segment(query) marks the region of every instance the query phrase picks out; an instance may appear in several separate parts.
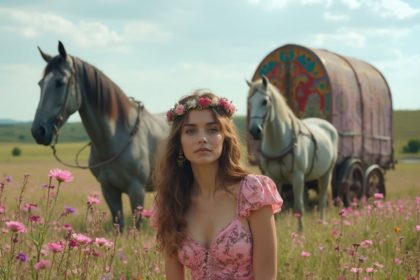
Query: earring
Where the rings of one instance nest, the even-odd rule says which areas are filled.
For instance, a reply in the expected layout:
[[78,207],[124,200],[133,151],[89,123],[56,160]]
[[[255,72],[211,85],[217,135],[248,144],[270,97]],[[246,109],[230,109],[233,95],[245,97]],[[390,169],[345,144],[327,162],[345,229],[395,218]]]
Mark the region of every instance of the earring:
[[177,163],[178,167],[181,167],[179,168],[183,167],[184,163],[186,159],[181,149],[177,158]]

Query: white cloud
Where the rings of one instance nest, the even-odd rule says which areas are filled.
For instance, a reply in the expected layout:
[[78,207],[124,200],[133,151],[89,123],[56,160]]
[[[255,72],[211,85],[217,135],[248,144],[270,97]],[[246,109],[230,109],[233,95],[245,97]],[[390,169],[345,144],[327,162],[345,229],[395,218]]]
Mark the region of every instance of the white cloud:
[[312,35],[313,39],[312,38],[312,43],[314,47],[326,47],[333,44],[339,44],[357,48],[365,47],[366,43],[366,37],[363,33],[352,30],[345,28],[340,28],[335,34],[325,33],[320,33]]
[[358,9],[361,5],[360,1],[356,0],[341,0],[341,2],[351,9],[354,10],[354,9]]
[[406,51],[402,51],[398,49],[392,50],[392,55],[385,60],[373,62],[384,75],[391,89],[394,108],[405,109],[418,109],[420,102],[420,91],[413,86],[413,81],[417,81],[420,76],[420,54],[417,53],[413,54],[407,54]]
[[[260,5],[268,8],[281,9],[285,8],[290,3],[295,3],[298,1],[294,0],[295,1],[289,0],[248,0],[249,3],[255,5]],[[303,6],[311,4],[325,4],[326,7],[330,7],[332,5],[333,1],[334,0],[299,0],[299,4],[303,5]]]
[[373,10],[373,11],[378,13],[382,17],[388,18],[389,17],[393,17],[401,20],[412,17],[420,13],[419,9],[412,8],[409,4],[401,0],[377,0],[375,1],[367,1],[365,5]]
[[349,21],[350,19],[351,18],[347,15],[341,14],[333,14],[329,12],[325,12],[323,16],[325,20],[330,21]]
[[159,29],[159,27],[150,22],[133,21],[126,24],[120,32],[113,30],[101,22],[97,21],[82,21],[74,22],[63,17],[51,13],[31,12],[23,10],[4,8],[0,8],[0,16],[3,22],[2,30],[8,32],[13,32],[19,34],[24,37],[31,38],[43,35],[44,34],[53,33],[72,38],[77,45],[84,47],[101,47],[123,52],[130,50],[130,46],[128,44],[140,41],[146,41],[159,42],[168,40],[171,35]]
[[154,24],[150,22],[142,21],[130,21],[125,25],[124,29],[124,33],[123,37],[127,40],[132,41],[141,41],[166,42],[172,38],[171,34],[160,29]]
[[36,106],[39,96],[39,90],[36,84],[41,78],[42,71],[33,65],[25,64],[0,64],[0,72],[1,80],[0,95],[3,101],[7,100],[7,102],[0,102],[0,110],[3,116],[17,120],[22,119],[22,112],[28,113],[24,118],[25,121],[31,118],[35,112]]
[[[391,58],[385,61],[378,61],[376,64],[383,70],[391,73],[395,80],[396,79],[412,80],[413,81],[420,77],[420,54],[413,54],[409,55],[405,54],[399,49],[392,49],[393,56]],[[409,69],[409,71],[401,71],[401,69]]]
[[355,28],[343,27],[338,29],[335,33],[319,33],[311,35],[313,38],[313,45],[317,47],[325,47],[329,45],[338,43],[339,44],[357,48],[365,47],[368,40],[378,39],[390,41],[396,41],[401,39],[401,38],[409,36],[411,33],[410,29],[406,28],[396,28],[392,27],[388,28]]

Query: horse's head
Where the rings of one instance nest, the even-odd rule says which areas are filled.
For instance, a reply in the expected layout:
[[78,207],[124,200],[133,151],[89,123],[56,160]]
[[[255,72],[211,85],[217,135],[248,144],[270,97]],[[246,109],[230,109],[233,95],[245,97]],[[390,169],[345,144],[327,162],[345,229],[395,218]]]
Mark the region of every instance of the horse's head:
[[250,88],[247,101],[248,107],[248,113],[249,119],[248,130],[252,136],[256,140],[261,140],[264,124],[266,120],[271,120],[273,113],[271,113],[271,97],[268,90],[269,86],[269,81],[267,77],[263,76],[262,79],[255,82],[251,82],[247,81]]
[[80,90],[78,90],[78,85],[76,79],[74,60],[67,54],[63,44],[59,41],[58,49],[59,55],[53,57],[45,53],[38,47],[40,54],[47,63],[43,77],[39,83],[41,90],[40,98],[31,130],[33,136],[38,144],[49,145],[52,141],[54,133],[65,123],[69,116],[79,109],[81,102]]

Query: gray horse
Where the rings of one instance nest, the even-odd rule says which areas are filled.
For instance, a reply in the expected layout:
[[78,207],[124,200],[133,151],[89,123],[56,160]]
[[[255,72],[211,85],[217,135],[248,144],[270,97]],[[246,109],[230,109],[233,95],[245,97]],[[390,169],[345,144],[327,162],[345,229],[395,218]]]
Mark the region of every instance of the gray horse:
[[[42,57],[47,63],[42,79],[39,83],[41,90],[41,96],[32,126],[32,134],[38,144],[51,145],[54,136],[70,115],[78,111],[85,129],[91,141],[91,148],[89,160],[89,168],[101,185],[103,195],[111,211],[113,222],[119,224],[121,231],[124,227],[124,219],[122,203],[122,193],[126,193],[129,197],[132,211],[136,211],[137,207],[143,205],[146,191],[151,191],[152,187],[148,185],[148,179],[154,165],[154,158],[159,142],[166,137],[169,132],[169,128],[164,117],[149,113],[141,103],[129,99],[118,86],[99,70],[81,59],[68,55],[62,43],[58,42],[59,55],[53,57],[45,53],[38,47]],[[139,225],[140,217],[135,224]]]

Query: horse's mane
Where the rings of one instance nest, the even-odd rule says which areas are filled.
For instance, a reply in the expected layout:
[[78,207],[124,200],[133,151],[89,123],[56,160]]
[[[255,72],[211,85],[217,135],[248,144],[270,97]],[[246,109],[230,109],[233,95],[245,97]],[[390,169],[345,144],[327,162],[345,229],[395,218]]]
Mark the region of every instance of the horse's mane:
[[[128,120],[129,109],[134,105],[128,98],[118,85],[117,85],[101,71],[92,65],[76,57],[72,57],[78,78],[83,80],[86,86],[88,102],[99,110],[113,120],[120,119],[124,121]],[[44,76],[54,70],[59,69],[63,59],[61,56],[55,56],[47,65],[44,71]]]
[[81,76],[84,77],[87,88],[88,96],[87,94],[88,100],[93,106],[95,106],[104,113],[108,115],[110,119],[115,120],[121,117],[124,121],[128,119],[128,113],[133,104],[118,85],[117,85],[100,70],[88,63],[80,59],[74,58],[75,64],[80,63],[82,71]]
[[287,101],[285,97],[272,83],[268,83],[267,86],[267,91],[271,91],[271,94],[277,98],[272,98],[277,101],[275,102],[277,107],[278,105],[277,112],[281,112],[285,114],[283,117],[286,118],[290,118],[291,123],[292,127],[296,134],[297,134],[300,129],[300,125],[301,121],[300,120],[294,113],[290,107],[287,103]]

